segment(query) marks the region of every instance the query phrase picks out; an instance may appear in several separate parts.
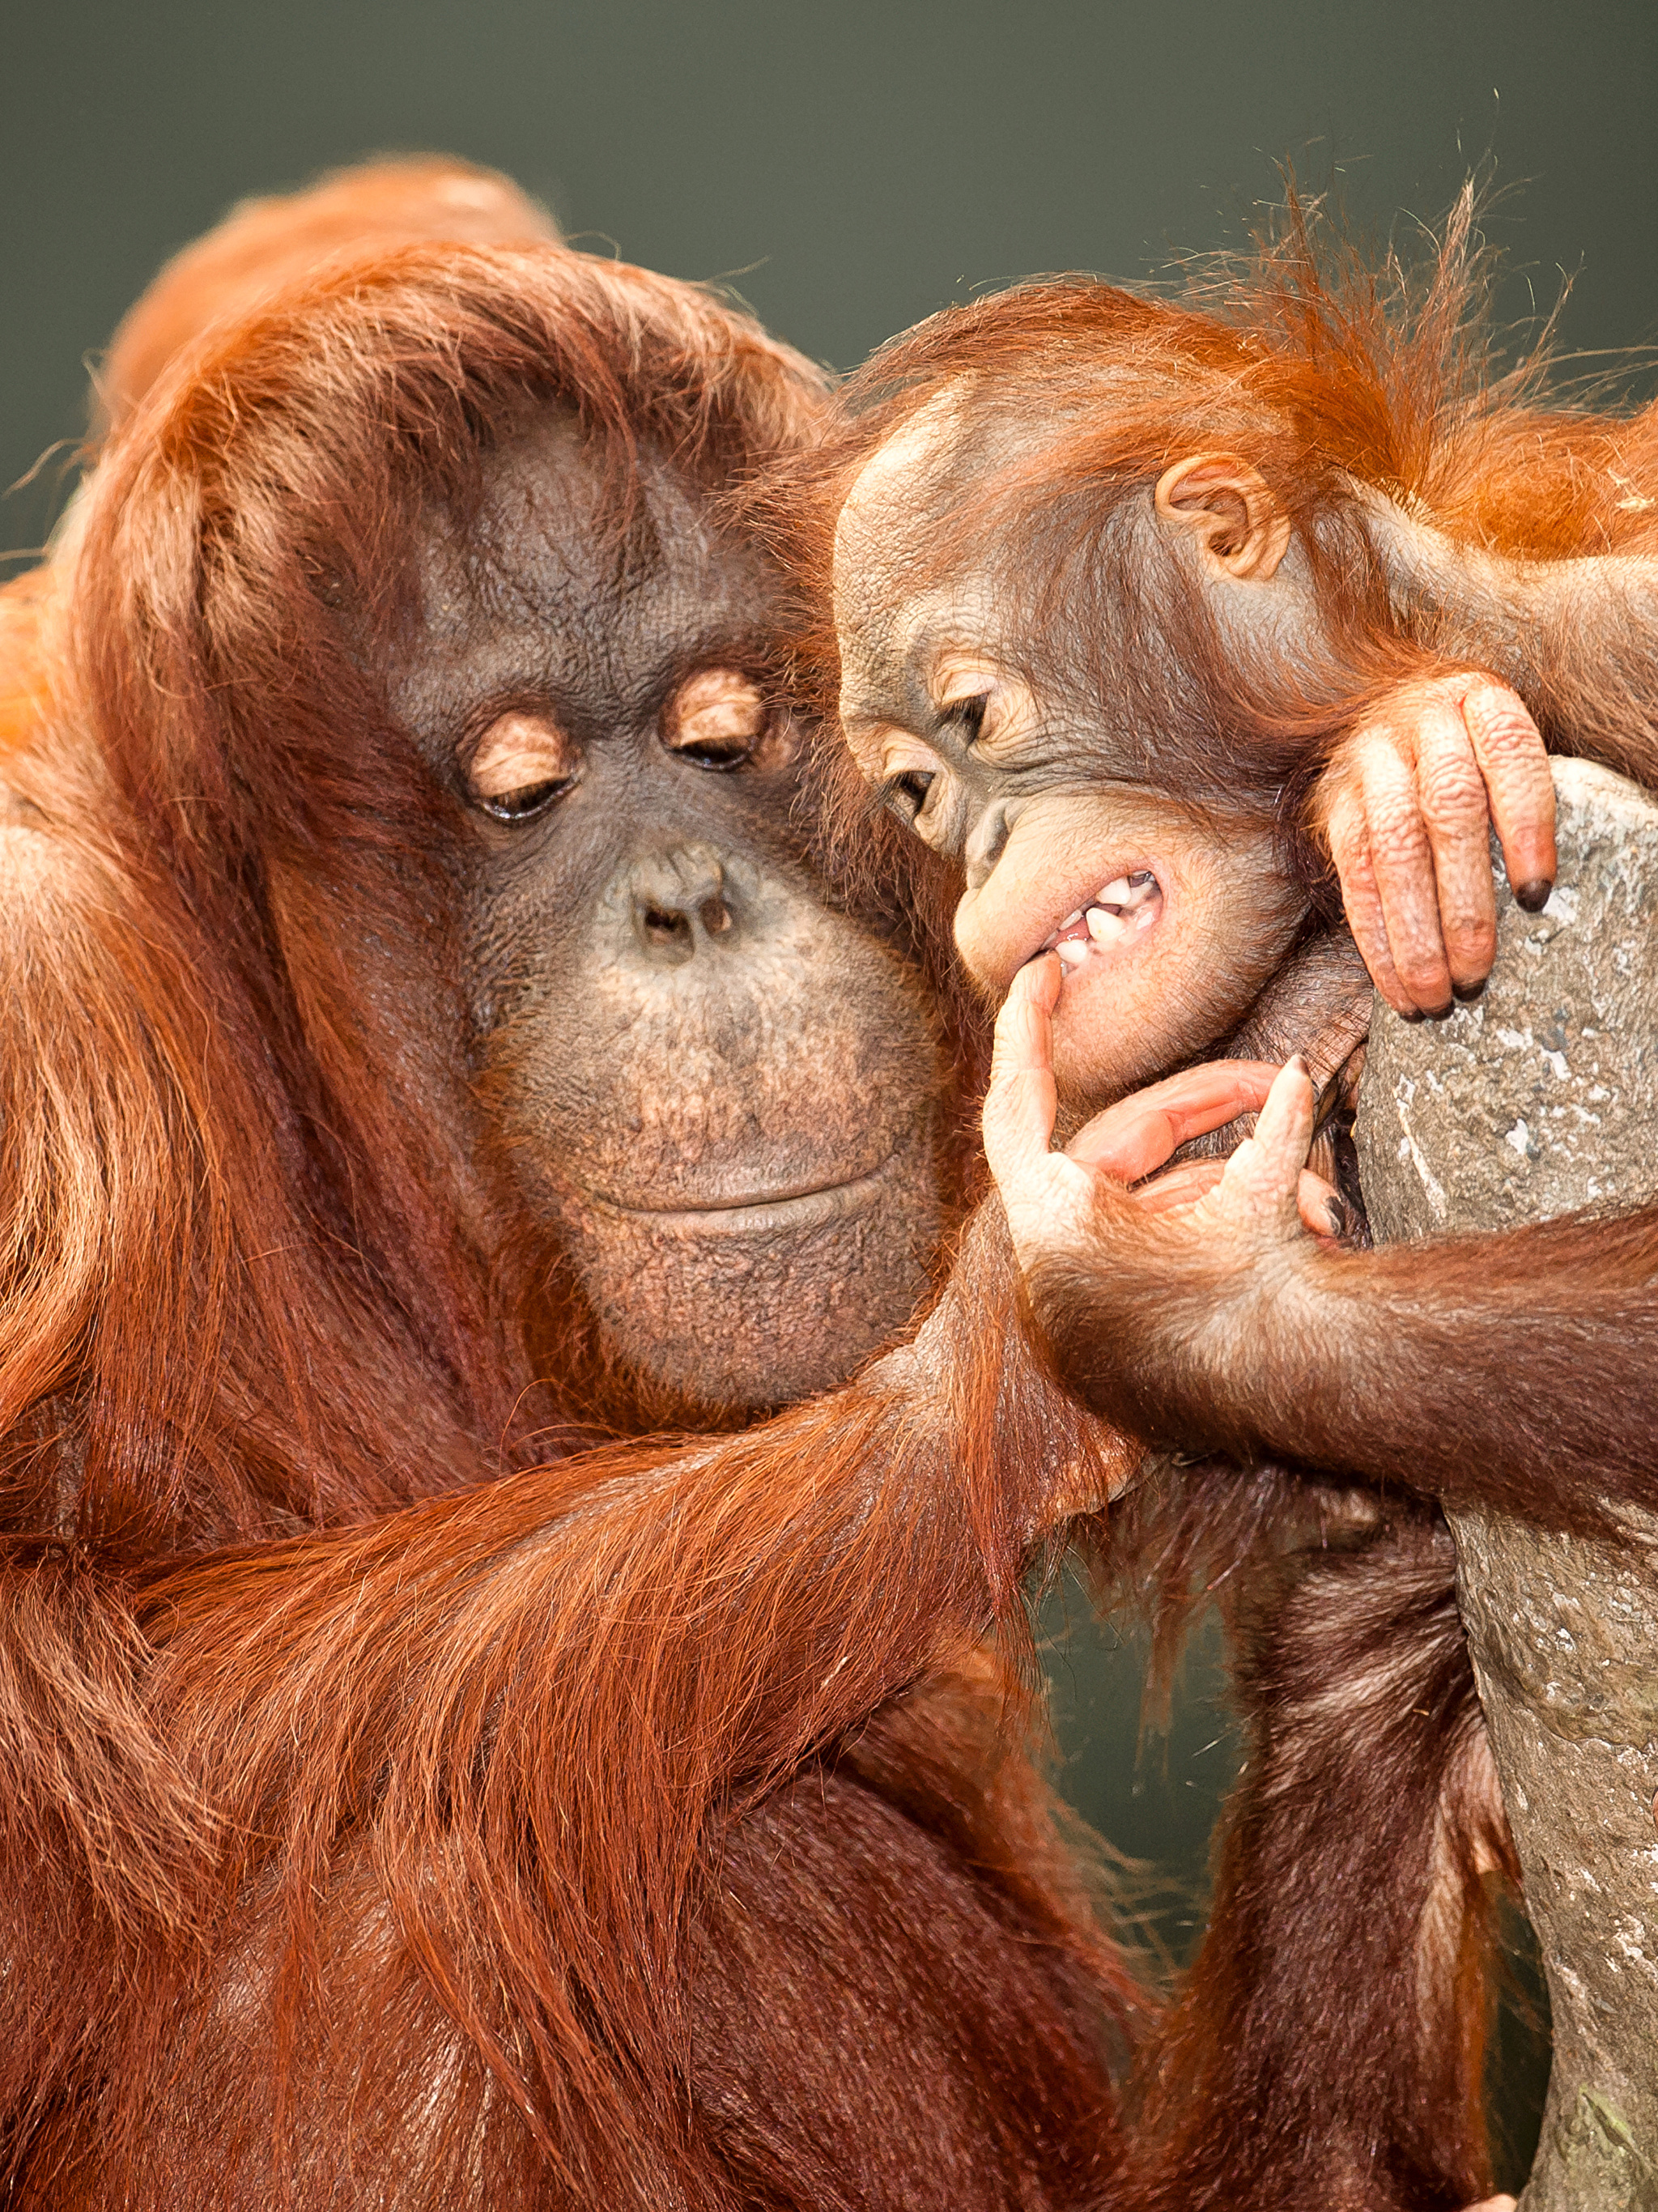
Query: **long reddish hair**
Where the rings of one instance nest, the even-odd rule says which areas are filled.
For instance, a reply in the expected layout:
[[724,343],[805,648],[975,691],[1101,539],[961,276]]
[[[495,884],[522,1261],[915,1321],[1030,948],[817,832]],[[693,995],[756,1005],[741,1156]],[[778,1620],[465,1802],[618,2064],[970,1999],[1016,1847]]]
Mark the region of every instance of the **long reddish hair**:
[[[0,1116],[10,1133],[0,1170],[0,1415],[11,1523],[149,1553],[185,1529],[200,1542],[384,1509],[410,1495],[406,1462],[446,1462],[457,1483],[497,1469],[506,1426],[550,1360],[530,1427],[558,1424],[557,1358],[582,1335],[579,1312],[529,1359],[523,1317],[548,1255],[521,1252],[508,1189],[468,1088],[436,786],[397,727],[377,675],[411,618],[410,558],[419,527],[436,514],[465,529],[490,445],[538,410],[568,406],[603,459],[620,557],[642,446],[712,486],[798,442],[818,416],[819,379],[805,363],[710,295],[637,270],[549,246],[418,248],[345,258],[185,351],[105,453],[54,568],[7,598],[13,696],[6,777],[28,812],[0,927],[9,1042],[0,1069]],[[77,1471],[70,1504],[58,1475],[66,1453]]]

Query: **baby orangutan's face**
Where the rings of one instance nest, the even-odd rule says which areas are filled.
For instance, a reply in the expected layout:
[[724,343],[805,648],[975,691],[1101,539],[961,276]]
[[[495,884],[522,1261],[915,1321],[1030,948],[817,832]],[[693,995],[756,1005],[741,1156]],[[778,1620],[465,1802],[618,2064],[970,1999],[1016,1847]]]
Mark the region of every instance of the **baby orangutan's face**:
[[914,588],[913,515],[929,503],[929,483],[960,463],[950,405],[937,402],[879,449],[855,483],[837,528],[834,602],[842,668],[841,725],[861,771],[920,837],[960,864],[966,881],[954,921],[957,945],[974,982],[996,1004],[1025,961],[1054,949],[1065,972],[1054,1033],[1055,1076],[1067,1105],[1090,1112],[1226,1037],[1282,961],[1306,911],[1304,894],[1278,866],[1270,824],[1194,807],[1145,782],[1146,732],[1123,733],[1120,718],[1053,683],[1046,691],[1023,670],[1053,667],[1060,654],[1027,652],[982,568]]

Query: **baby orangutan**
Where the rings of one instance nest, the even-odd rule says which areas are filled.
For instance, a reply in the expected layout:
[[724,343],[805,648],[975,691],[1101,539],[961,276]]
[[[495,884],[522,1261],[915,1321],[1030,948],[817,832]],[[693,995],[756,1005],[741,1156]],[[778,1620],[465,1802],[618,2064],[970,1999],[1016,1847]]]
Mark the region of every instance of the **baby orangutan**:
[[[1556,871],[1546,744],[1655,780],[1650,500],[1631,491],[1658,470],[1654,426],[1552,414],[1461,372],[1466,224],[1455,228],[1422,313],[1396,321],[1379,283],[1329,293],[1299,231],[1219,313],[1198,313],[1082,281],[1029,288],[937,318],[880,354],[849,390],[847,427],[793,483],[779,537],[801,574],[833,574],[834,636],[816,641],[862,776],[954,872],[954,939],[972,982],[1003,1008],[984,1130],[1037,1327],[1069,1385],[1114,1425],[1178,1455],[1149,1504],[1131,1499],[1114,1544],[1120,1566],[1212,1586],[1254,1563],[1233,1620],[1252,1749],[1220,1866],[1211,1931],[1186,1996],[1141,2069],[1139,2205],[1438,2209],[1490,2189],[1479,2105],[1485,1873],[1514,1867],[1452,1593],[1452,1558],[1433,1497],[1459,1494],[1562,1525],[1597,1526],[1606,1498],[1658,1504],[1658,1217],[1552,1224],[1512,1236],[1367,1251],[1345,1127],[1374,984],[1406,1016],[1440,1015],[1481,990],[1496,949],[1490,827],[1522,905],[1541,908]],[[1132,1092],[1150,1164],[1185,1133],[1158,1079],[1224,1053],[1254,1097],[1282,1060],[1254,1133],[1130,1189],[1114,1113],[1115,1168],[1102,1172],[1088,1116]]]
[[[842,727],[864,776],[964,878],[953,927],[963,963],[985,996],[1010,998],[985,1128],[1037,1322],[1072,1388],[1130,1432],[1181,1451],[1275,1459],[1587,1527],[1606,1497],[1658,1504],[1658,1214],[1380,1251],[1331,1249],[1358,1197],[1344,1158],[1345,1071],[1369,1024],[1370,978],[1403,1013],[1440,1013],[1482,988],[1496,945],[1487,830],[1494,821],[1521,902],[1542,904],[1555,871],[1548,763],[1527,693],[1553,743],[1652,781],[1658,562],[1548,561],[1510,515],[1514,558],[1469,553],[1424,518],[1485,501],[1485,531],[1527,490],[1552,533],[1569,483],[1584,552],[1651,532],[1627,491],[1649,427],[1601,423],[1599,483],[1585,483],[1585,425],[1533,410],[1526,485],[1500,476],[1520,424],[1444,425],[1424,494],[1351,443],[1357,364],[1328,380],[1221,321],[1079,283],[1012,295],[924,326],[878,365],[889,397],[854,467],[842,457],[834,571]],[[1137,1204],[1074,1155],[1050,1155],[1049,1055],[1064,1129],[1159,1074],[1220,1051],[1286,1067],[1254,1140],[1225,1174],[1190,1162]],[[1326,854],[1333,857],[1351,933],[1325,914]],[[1459,452],[1486,477],[1458,488]],[[1483,659],[1515,685],[1470,672]]]

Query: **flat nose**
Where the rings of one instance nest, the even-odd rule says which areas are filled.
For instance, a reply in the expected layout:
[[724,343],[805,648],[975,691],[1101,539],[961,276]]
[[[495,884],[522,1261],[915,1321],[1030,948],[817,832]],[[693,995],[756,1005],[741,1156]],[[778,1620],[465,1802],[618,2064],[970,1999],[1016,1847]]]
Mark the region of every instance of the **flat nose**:
[[1018,808],[1016,803],[993,799],[985,806],[967,838],[963,854],[968,889],[976,893],[988,878],[1006,845]]
[[740,935],[744,906],[725,860],[709,846],[690,843],[635,860],[630,871],[629,892],[635,933],[651,963],[665,967],[679,966],[715,943],[733,944]]

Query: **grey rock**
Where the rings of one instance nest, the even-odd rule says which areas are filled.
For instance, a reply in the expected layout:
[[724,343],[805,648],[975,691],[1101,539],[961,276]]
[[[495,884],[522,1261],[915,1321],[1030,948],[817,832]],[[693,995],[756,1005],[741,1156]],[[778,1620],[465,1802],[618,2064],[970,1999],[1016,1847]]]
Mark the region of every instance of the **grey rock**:
[[[1459,1556],[1458,1595],[1551,1993],[1555,2046],[1547,2109],[1524,2212],[1658,2212],[1658,1522],[1625,1512],[1628,1542],[1615,1548],[1541,1532],[1499,1516],[1460,1510],[1450,1516]],[[1556,762],[1560,879],[1543,914],[1527,915],[1499,887],[1499,957],[1485,996],[1442,1024],[1405,1024],[1376,1000],[1356,1131],[1365,1200],[1378,1241],[1462,1231],[1499,1231],[1583,1207],[1621,1212],[1650,1200],[1658,1188],[1658,806],[1639,788],[1593,763]]]

